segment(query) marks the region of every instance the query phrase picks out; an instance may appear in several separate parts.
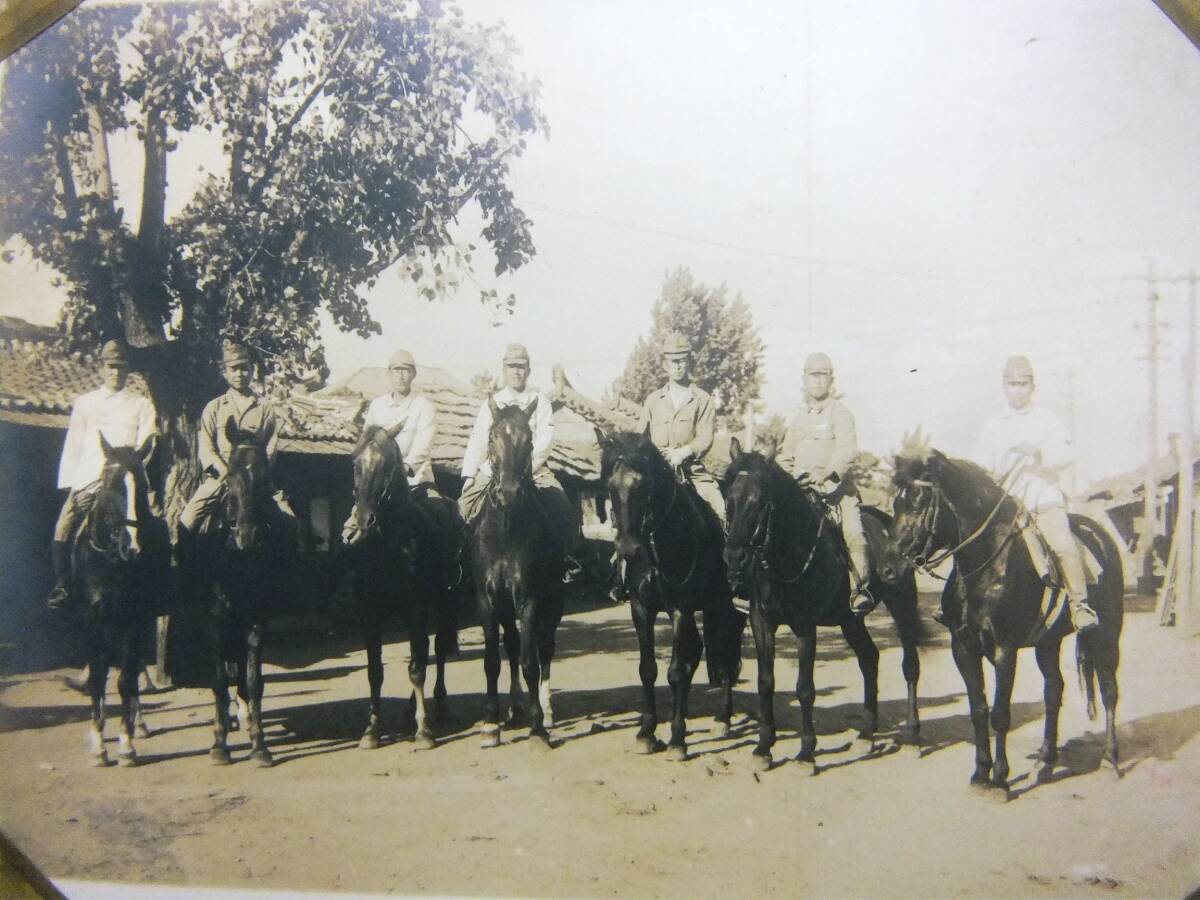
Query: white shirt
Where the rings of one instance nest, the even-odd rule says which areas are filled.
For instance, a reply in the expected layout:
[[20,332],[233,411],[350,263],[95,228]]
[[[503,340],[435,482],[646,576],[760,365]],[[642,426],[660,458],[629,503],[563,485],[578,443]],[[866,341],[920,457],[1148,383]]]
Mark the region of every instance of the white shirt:
[[[519,393],[507,387],[492,395],[492,399],[500,409],[514,404],[526,411],[536,398],[537,406],[530,423],[533,435],[532,448],[532,469],[535,474],[546,465],[553,443],[553,412],[550,398],[533,387],[527,386],[525,390]],[[489,404],[485,401],[481,406],[468,441],[462,465],[463,480],[477,476],[490,477],[491,471],[487,458],[488,435],[492,424],[492,416]]]
[[[1031,404],[1020,410],[1009,408],[993,416],[983,425],[973,458],[999,478],[1007,473],[1016,465],[1018,469],[1008,478],[1007,491],[1023,501],[1028,509],[1035,510],[1040,506],[1065,503],[1065,496],[1058,484],[1058,470],[1073,462],[1073,449],[1068,431],[1053,413]],[[1028,460],[1011,451],[1012,447],[1026,443],[1033,445],[1041,451],[1041,461]],[[1036,466],[1044,471],[1036,475],[1025,470],[1029,466]]]
[[149,399],[126,390],[114,391],[106,386],[102,386],[77,398],[73,406],[59,468],[58,487],[78,490],[98,480],[103,473],[105,458],[98,439],[101,434],[112,447],[138,447],[156,431],[154,406]]
[[412,392],[398,401],[390,393],[376,398],[369,404],[364,421],[364,426],[377,426],[390,429],[403,422],[395,438],[406,465],[414,472],[413,480],[418,483],[434,483],[434,478],[431,460],[431,449],[436,431],[436,406],[427,397]]
[[680,385],[668,381],[667,387],[670,400],[674,409],[678,410],[688,403],[692,397],[690,386]]

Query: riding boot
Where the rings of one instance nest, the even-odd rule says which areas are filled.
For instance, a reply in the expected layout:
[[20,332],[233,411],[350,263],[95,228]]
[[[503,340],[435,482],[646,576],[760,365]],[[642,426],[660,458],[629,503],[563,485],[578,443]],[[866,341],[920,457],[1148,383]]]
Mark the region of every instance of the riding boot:
[[851,610],[856,615],[866,615],[875,607],[876,603],[868,588],[867,577],[863,573],[867,572],[868,561],[863,547],[849,547],[849,554],[850,574],[852,585],[850,600]]
[[52,567],[56,582],[47,600],[47,607],[52,610],[61,610],[67,608],[70,603],[70,594],[67,586],[70,578],[70,561],[69,542],[55,540],[52,545]]

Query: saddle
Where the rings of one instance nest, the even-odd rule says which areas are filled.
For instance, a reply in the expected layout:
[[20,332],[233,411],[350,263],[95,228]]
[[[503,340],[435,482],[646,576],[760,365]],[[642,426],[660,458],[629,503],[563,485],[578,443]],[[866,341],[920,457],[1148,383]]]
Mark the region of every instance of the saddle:
[[[1060,566],[1056,557],[1032,516],[1027,510],[1022,510],[1019,528],[1034,567],[1039,576],[1048,587],[1062,589],[1065,585]],[[1075,541],[1083,560],[1086,579],[1089,586],[1097,584],[1102,571],[1102,566],[1090,549],[1085,543],[1075,536]]]

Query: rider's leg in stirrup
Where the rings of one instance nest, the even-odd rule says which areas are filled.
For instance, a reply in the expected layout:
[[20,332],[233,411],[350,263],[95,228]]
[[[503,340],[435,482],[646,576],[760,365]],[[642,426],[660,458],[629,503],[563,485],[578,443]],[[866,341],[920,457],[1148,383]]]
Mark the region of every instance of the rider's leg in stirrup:
[[1077,632],[1083,632],[1099,625],[1099,617],[1087,601],[1087,583],[1081,554],[1071,531],[1065,506],[1057,505],[1039,507],[1034,513],[1036,522],[1061,568],[1070,606],[1072,622]]
[[850,603],[852,611],[859,615],[864,615],[874,608],[875,602],[868,588],[869,574],[869,565],[865,535],[862,524],[860,504],[858,498],[853,496],[843,496],[839,502],[843,533],[849,557],[851,586]]

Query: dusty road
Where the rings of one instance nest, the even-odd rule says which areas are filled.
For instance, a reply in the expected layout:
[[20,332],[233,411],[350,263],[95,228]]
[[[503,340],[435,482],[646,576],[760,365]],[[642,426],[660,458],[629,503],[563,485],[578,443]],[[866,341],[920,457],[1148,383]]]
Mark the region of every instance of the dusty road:
[[[474,722],[481,709],[483,678],[479,629],[463,632],[463,652],[447,673],[455,717],[437,728],[438,748],[415,753],[411,740],[395,737],[375,752],[355,748],[365,717],[365,655],[348,647],[314,663],[310,650],[275,648],[264,705],[276,766],[263,771],[245,762],[244,734],[235,734],[235,765],[218,769],[209,764],[211,704],[207,692],[180,689],[146,698],[153,737],[139,741],[142,766],[92,770],[84,753],[87,706],[51,673],[6,678],[0,686],[0,827],[53,878],[317,891],[543,896],[1182,896],[1200,883],[1200,639],[1184,640],[1156,625],[1146,603],[1130,598],[1121,671],[1122,780],[1098,770],[1100,723],[1088,722],[1073,674],[1073,640],[1063,648],[1069,687],[1062,718],[1064,778],[1034,785],[1030,759],[1041,734],[1041,682],[1031,654],[1022,653],[1013,708],[1014,799],[1002,806],[977,799],[966,790],[973,757],[965,697],[940,627],[924,654],[921,687],[925,751],[860,756],[850,744],[862,690],[857,668],[836,631],[823,634],[817,667],[821,774],[809,778],[787,761],[757,777],[749,768],[755,671],[749,636],[732,737],[713,739],[710,696],[703,684],[694,696],[690,760],[680,763],[632,754],[638,692],[636,640],[624,605],[569,612],[560,631],[554,674],[555,750],[538,752],[514,729],[497,750],[480,750]],[[904,713],[899,650],[885,612],[868,620],[881,649],[881,715],[885,746]],[[798,709],[780,693],[778,760],[798,751]],[[406,644],[386,646],[387,693],[406,693]],[[794,643],[785,638],[776,677],[781,689],[795,682]],[[393,698],[386,708],[391,733],[402,703]],[[660,712],[666,711],[665,665],[660,665]]]

